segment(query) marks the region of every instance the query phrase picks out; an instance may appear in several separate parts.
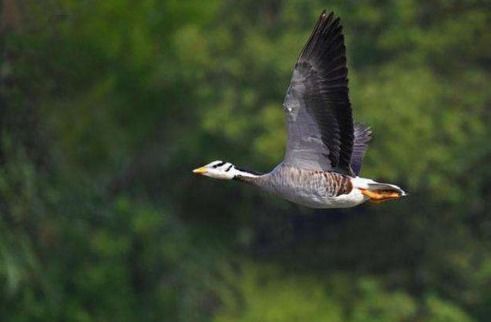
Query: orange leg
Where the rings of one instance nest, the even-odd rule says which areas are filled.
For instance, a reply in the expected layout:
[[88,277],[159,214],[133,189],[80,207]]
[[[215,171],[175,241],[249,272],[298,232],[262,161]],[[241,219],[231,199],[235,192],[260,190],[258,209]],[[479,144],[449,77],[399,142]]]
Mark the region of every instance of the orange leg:
[[371,202],[376,203],[380,203],[388,200],[401,198],[400,197],[400,193],[395,191],[389,190],[376,190],[372,191],[365,189],[360,189],[363,195],[364,195],[369,198]]

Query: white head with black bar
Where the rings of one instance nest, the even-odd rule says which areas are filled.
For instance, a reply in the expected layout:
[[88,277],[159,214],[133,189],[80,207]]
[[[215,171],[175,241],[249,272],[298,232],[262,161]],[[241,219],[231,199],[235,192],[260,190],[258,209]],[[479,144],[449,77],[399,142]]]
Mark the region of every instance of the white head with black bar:
[[193,170],[193,173],[202,175],[217,179],[228,180],[232,180],[238,176],[243,177],[256,177],[257,174],[250,173],[244,170],[236,168],[232,163],[219,160],[215,160],[203,166]]

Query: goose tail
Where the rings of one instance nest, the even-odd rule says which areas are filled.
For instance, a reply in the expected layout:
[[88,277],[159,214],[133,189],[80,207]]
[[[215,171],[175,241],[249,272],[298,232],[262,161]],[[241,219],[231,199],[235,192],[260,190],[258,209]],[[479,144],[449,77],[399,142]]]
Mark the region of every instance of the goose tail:
[[371,179],[356,177],[352,181],[354,188],[358,188],[364,196],[368,198],[372,202],[378,203],[394,199],[398,199],[408,195],[405,191],[396,185],[387,183],[383,183],[377,182]]

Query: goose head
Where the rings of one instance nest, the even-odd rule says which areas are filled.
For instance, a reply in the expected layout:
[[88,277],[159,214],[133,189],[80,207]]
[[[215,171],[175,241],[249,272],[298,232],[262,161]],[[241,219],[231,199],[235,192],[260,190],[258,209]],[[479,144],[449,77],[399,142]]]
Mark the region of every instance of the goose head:
[[237,172],[234,165],[229,162],[219,161],[221,160],[216,160],[196,169],[193,170],[193,173],[202,175],[217,179],[228,180],[233,180]]

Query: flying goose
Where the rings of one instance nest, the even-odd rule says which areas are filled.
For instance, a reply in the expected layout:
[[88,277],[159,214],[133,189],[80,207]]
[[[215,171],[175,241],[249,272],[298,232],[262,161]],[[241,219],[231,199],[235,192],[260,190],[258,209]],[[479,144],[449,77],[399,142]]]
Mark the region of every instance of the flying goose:
[[283,105],[286,114],[288,138],[284,160],[269,173],[259,174],[241,169],[228,162],[214,161],[192,172],[217,179],[236,180],[248,183],[295,203],[313,208],[344,208],[356,206],[368,200],[378,202],[399,198],[407,194],[396,185],[376,182],[370,179],[359,177],[362,161],[372,134],[371,129],[360,124],[354,124],[349,96],[344,38],[340,21],[332,12],[328,14],[323,11],[311,35],[296,62]]

